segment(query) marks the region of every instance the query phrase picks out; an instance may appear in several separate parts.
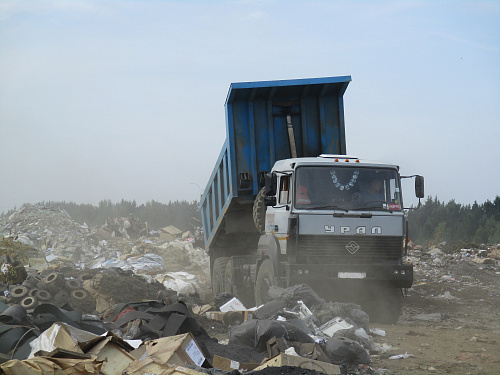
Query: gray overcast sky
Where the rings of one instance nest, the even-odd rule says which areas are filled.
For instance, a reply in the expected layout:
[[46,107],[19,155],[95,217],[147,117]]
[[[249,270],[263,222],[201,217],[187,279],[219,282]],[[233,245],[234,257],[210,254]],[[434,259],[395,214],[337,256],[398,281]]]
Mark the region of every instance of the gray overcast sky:
[[[446,202],[453,199],[462,204],[481,203],[500,194],[500,1],[266,1],[8,1],[0,1],[0,212],[44,200],[97,204],[100,200],[135,200],[139,204],[149,201],[196,200],[207,182],[225,138],[224,102],[231,82],[352,75],[352,79],[344,98],[348,154],[399,164],[403,174],[423,174],[426,179],[426,194]],[[406,191],[406,204],[414,202],[411,183]]]

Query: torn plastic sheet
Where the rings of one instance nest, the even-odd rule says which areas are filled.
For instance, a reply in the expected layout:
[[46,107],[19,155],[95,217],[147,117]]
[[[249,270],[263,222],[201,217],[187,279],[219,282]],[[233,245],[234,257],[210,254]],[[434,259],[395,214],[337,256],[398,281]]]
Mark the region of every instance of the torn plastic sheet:
[[70,326],[64,323],[54,323],[50,328],[45,331],[37,338],[29,343],[32,349],[28,358],[33,358],[36,352],[42,350],[48,352],[50,352],[58,348],[84,354],[79,345],[79,343],[84,343],[97,338],[101,336]]
[[410,357],[414,357],[414,355],[410,354],[406,352],[407,353],[396,355],[394,355],[388,358],[393,360],[396,359],[405,359]]
[[142,256],[134,258],[127,259],[128,264],[133,267],[134,271],[139,273],[141,272],[162,271],[164,268],[164,261],[162,257],[156,254],[151,253],[147,253]]
[[183,271],[177,272],[169,272],[164,275],[158,275],[154,278],[162,283],[168,289],[176,291],[181,294],[189,295],[198,293],[201,297],[209,292],[209,287],[202,282],[200,276],[191,274]]

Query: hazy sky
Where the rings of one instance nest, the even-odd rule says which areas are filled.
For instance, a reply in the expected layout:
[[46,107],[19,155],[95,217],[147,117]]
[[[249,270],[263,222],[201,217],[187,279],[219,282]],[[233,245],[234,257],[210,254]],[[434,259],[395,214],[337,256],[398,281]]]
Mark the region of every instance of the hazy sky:
[[[0,212],[44,200],[97,204],[100,200],[135,200],[138,204],[150,201],[197,200],[207,182],[225,138],[224,102],[231,82],[271,80],[351,75],[352,79],[344,97],[348,155],[400,164],[402,174],[424,174],[427,194],[446,202],[453,199],[462,204],[492,200],[500,193],[500,1],[266,1],[15,1],[1,0],[0,5]],[[411,183],[406,190],[406,204],[414,202]]]

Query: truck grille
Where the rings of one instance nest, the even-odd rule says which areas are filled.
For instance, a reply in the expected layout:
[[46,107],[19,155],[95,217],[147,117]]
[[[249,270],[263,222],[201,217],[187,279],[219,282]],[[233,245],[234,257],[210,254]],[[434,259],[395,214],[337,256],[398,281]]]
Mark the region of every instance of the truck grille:
[[389,260],[397,260],[401,257],[403,248],[403,241],[401,237],[395,236],[331,236],[303,235],[298,238],[298,256],[307,258],[307,263],[331,262],[349,264],[355,264],[377,262]]

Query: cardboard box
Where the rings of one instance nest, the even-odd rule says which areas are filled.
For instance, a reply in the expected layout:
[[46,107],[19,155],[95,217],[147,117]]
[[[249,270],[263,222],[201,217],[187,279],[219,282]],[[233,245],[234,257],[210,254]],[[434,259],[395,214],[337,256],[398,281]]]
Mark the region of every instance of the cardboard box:
[[226,371],[231,371],[235,369],[242,371],[249,371],[253,370],[259,366],[259,363],[244,363],[232,360],[216,355],[214,355],[212,366],[216,368]]
[[117,343],[112,341],[112,337],[107,337],[106,339],[99,342],[86,353],[89,354],[97,355],[97,361],[103,361],[103,365],[100,372],[104,375],[121,375],[125,368],[127,367],[136,360],[130,353]]
[[222,312],[235,311],[246,311],[247,309],[240,300],[235,297],[233,297],[233,298],[221,306],[220,306],[219,310]]
[[319,329],[326,335],[332,338],[336,331],[353,328],[353,326],[343,319],[339,317],[337,317],[322,325]]
[[282,353],[286,353],[286,350],[290,348],[294,348],[295,352],[302,357],[306,359],[316,360],[322,362],[331,363],[328,357],[323,351],[318,343],[303,343],[285,340],[284,338],[276,338],[274,337],[266,343],[268,353],[268,357],[271,358],[276,356]]
[[191,333],[187,333],[185,334],[161,338],[145,342],[146,350],[145,356],[146,355],[161,363],[166,363],[174,365],[193,365],[202,366],[206,359]]
[[147,358],[142,361],[136,361],[128,367],[123,371],[128,375],[144,375],[148,374],[161,375],[193,375],[206,374],[201,372],[181,366],[160,363],[155,360],[151,358]]
[[340,370],[338,366],[328,363],[309,359],[298,356],[285,354],[280,354],[272,358],[256,368],[255,369],[256,371],[261,370],[267,367],[271,367],[292,366],[299,367],[307,369],[315,370],[327,374],[340,374]]

